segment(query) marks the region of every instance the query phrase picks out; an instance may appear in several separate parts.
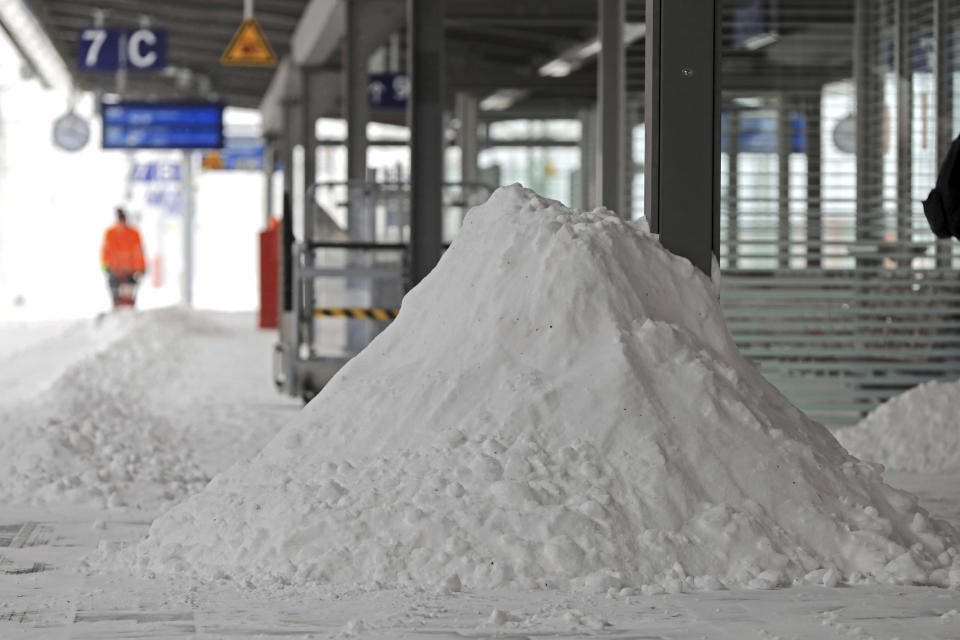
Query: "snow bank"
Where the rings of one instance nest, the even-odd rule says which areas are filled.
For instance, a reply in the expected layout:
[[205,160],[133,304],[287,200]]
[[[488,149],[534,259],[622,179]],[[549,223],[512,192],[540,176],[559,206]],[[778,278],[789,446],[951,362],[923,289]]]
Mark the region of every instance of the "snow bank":
[[142,313],[118,313],[104,316],[97,325],[72,327],[64,337],[81,337],[91,330],[99,347],[64,370],[50,387],[16,405],[5,407],[0,415],[0,502],[19,503],[75,502],[114,507],[123,505],[151,507],[178,499],[201,488],[209,480],[192,461],[190,452],[176,429],[147,405],[143,399],[149,388],[177,375],[177,344],[186,332],[211,330],[202,320],[181,309],[166,309]]
[[920,385],[889,400],[871,412],[855,427],[839,429],[834,434],[844,446],[859,457],[880,463],[891,469],[924,472],[939,472],[960,470],[960,382],[938,382],[932,381]]
[[627,587],[670,592],[739,586],[769,588],[804,582],[960,583],[956,532],[918,508],[916,498],[882,483],[879,468],[851,457],[826,430],[791,405],[741,357],[728,334],[710,282],[687,262],[665,251],[643,222],[626,223],[602,210],[579,213],[515,185],[502,189],[469,213],[460,235],[434,271],[404,299],[400,317],[342,371],[258,456],[216,477],[207,488],[154,521],[147,539],[127,557],[137,571],[228,578],[255,585],[328,584],[337,589],[408,585],[430,589],[518,587],[598,591]]

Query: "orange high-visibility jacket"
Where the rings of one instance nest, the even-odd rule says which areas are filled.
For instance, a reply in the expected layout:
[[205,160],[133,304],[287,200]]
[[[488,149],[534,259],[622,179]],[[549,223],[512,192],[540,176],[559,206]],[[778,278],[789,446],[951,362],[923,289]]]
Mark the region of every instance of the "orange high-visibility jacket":
[[105,234],[101,254],[101,262],[104,269],[115,270],[145,271],[145,261],[139,232],[135,229],[124,224],[118,223],[108,229]]

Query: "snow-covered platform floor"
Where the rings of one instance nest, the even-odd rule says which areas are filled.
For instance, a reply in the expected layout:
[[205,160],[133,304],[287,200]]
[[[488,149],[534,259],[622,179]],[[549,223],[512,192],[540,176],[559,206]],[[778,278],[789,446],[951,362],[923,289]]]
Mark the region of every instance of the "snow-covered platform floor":
[[[625,639],[859,638],[960,640],[960,592],[926,587],[806,587],[767,591],[738,591],[652,596],[584,596],[552,591],[510,591],[453,593],[383,591],[370,593],[252,591],[228,582],[201,585],[176,576],[147,580],[88,568],[84,559],[96,557],[101,544],[133,544],[142,538],[161,507],[135,507],[129,497],[139,485],[132,481],[126,490],[128,506],[22,506],[0,501],[0,638],[39,638],[48,639],[312,637],[319,638],[571,638],[592,636]],[[208,318],[165,318],[164,323],[183,322],[177,331],[152,335],[157,347],[143,352],[143,364],[123,373],[145,409],[137,418],[160,420],[192,454],[191,464],[212,476],[241,456],[254,454],[295,412],[298,403],[278,397],[269,386],[269,359],[272,336],[251,330],[251,318],[212,316]],[[17,349],[0,350],[0,382],[8,392],[0,401],[0,437],[8,442],[51,403],[37,401],[29,390],[72,376],[89,378],[98,362],[137,362],[139,342],[118,342],[105,353],[102,331],[73,329],[62,336],[15,335]],[[930,513],[960,525],[960,474],[887,474],[887,481],[917,494]],[[16,455],[0,446],[0,464],[10,464]],[[149,335],[150,323],[134,326],[134,335]],[[74,400],[69,411],[86,411]],[[15,489],[0,486],[0,496]],[[98,361],[83,360],[97,351]]]
[[[95,555],[100,541],[133,542],[143,537],[149,525],[143,514],[109,513],[87,508],[3,508],[0,518],[0,638],[102,639],[127,638],[363,637],[378,638],[569,638],[591,636],[624,639],[863,638],[913,640],[925,638],[960,639],[960,592],[924,587],[807,587],[767,591],[722,591],[709,593],[630,597],[580,596],[548,591],[530,592],[504,591],[445,595],[389,591],[359,594],[275,593],[252,592],[228,583],[202,585],[169,578],[146,580],[113,574],[91,573],[82,568],[82,558]],[[928,476],[915,474],[895,477],[933,503],[955,505],[960,504],[960,475]],[[499,626],[490,621],[493,610],[505,612],[507,621]],[[105,529],[93,529],[93,521],[103,519]]]

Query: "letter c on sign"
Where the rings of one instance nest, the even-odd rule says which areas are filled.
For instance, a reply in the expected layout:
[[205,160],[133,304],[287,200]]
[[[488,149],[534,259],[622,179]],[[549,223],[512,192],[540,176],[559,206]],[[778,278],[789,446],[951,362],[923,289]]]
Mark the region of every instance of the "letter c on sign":
[[[133,66],[139,68],[147,68],[154,64],[157,60],[157,53],[149,48],[157,44],[157,37],[155,33],[148,29],[139,29],[130,35],[128,41],[128,59]],[[141,44],[146,45],[147,49],[145,53],[141,55]]]

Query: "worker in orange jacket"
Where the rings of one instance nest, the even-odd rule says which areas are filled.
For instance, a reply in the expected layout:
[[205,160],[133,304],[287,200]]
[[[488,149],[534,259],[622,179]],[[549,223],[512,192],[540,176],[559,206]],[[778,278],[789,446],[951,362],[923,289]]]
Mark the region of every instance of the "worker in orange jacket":
[[102,266],[107,275],[114,306],[132,306],[135,298],[136,285],[144,273],[146,268],[144,255],[139,232],[134,228],[127,225],[126,214],[119,206],[116,210],[117,222],[105,232],[101,253]]

